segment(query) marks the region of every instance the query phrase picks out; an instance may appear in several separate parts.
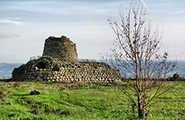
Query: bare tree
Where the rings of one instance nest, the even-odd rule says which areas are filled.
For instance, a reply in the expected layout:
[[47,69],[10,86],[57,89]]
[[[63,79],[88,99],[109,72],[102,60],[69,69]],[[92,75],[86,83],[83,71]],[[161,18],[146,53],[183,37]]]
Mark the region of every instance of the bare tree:
[[164,80],[166,80],[167,74],[176,66],[171,64],[167,61],[168,53],[166,52],[160,56],[160,46],[161,36],[157,29],[153,30],[149,21],[147,11],[142,4],[137,4],[135,3],[130,5],[130,7],[125,14],[120,11],[118,19],[120,21],[116,21],[112,18],[109,18],[108,21],[111,28],[116,36],[116,40],[114,43],[116,48],[112,50],[114,62],[114,65],[123,69],[129,73],[129,77],[135,80],[126,79],[129,86],[130,92],[127,91],[120,87],[125,95],[127,95],[131,102],[137,107],[138,117],[142,118],[146,117],[148,107],[151,103],[153,99],[163,94],[172,88],[171,84],[164,88],[163,88],[165,84]]

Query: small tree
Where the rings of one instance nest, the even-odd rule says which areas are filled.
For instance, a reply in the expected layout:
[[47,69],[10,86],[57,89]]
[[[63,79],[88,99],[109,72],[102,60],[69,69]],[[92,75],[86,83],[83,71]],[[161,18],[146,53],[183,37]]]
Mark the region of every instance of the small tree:
[[168,54],[166,52],[162,55],[159,54],[161,35],[159,35],[158,31],[152,29],[149,20],[146,18],[148,17],[146,9],[144,8],[142,4],[137,3],[131,5],[126,14],[120,12],[119,17],[119,21],[115,21],[113,18],[109,18],[108,21],[111,28],[116,36],[115,47],[112,51],[113,55],[114,65],[122,70],[129,72],[129,76],[134,80],[127,79],[127,83],[129,84],[129,88],[133,93],[133,94],[121,88],[126,96],[127,95],[130,100],[137,108],[139,118],[144,118],[147,113],[148,107],[153,99],[163,94],[173,87],[170,85],[164,89],[163,87],[166,82],[164,82],[168,73],[172,70],[175,66],[167,62]]

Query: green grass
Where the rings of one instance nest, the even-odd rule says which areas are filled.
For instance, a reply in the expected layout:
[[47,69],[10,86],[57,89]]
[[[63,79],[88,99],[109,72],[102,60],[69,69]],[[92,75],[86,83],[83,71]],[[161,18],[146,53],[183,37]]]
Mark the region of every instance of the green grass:
[[[0,119],[3,120],[66,120],[103,120],[107,119],[112,120],[117,120],[134,119],[136,115],[131,109],[130,103],[127,97],[122,94],[123,93],[116,88],[115,83],[82,83],[80,82],[68,84],[70,83],[55,83],[33,82],[0,82]],[[185,119],[185,82],[180,82],[175,88],[166,94],[154,100],[148,115],[148,120],[178,120]],[[33,90],[41,91],[41,95],[28,95]],[[125,83],[119,83],[124,85]]]

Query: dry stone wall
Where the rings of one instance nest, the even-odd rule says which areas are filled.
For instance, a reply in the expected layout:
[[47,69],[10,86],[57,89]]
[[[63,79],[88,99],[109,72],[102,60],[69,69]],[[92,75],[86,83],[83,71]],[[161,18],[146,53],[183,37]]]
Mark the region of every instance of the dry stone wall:
[[66,61],[76,63],[78,63],[78,57],[76,48],[76,44],[72,42],[69,38],[65,37],[66,36],[56,37],[51,36],[45,40],[44,48],[43,52],[43,56],[49,56],[51,57],[60,59],[62,61]]
[[61,62],[60,60],[49,57],[43,57],[36,60],[29,61],[26,65],[23,65],[13,71],[13,79],[18,80],[26,80],[33,81],[31,80],[42,81],[40,80],[44,81],[69,82],[75,82],[79,81],[88,82],[109,82],[118,81],[120,80],[120,76],[119,71],[116,70],[112,68],[108,65],[104,63],[96,62],[81,62],[78,64],[74,64],[70,62]]
[[108,65],[104,63],[96,62],[79,62],[78,60],[78,56],[76,48],[76,44],[72,42],[69,38],[65,37],[66,36],[57,37],[49,36],[45,41],[45,43],[42,57],[35,60],[31,60],[27,63],[22,65],[19,67],[14,69],[12,75],[12,79],[17,80],[23,81],[26,80],[46,81],[67,82],[75,82],[79,81],[90,82],[106,82],[119,81],[120,79],[120,72],[112,68]]

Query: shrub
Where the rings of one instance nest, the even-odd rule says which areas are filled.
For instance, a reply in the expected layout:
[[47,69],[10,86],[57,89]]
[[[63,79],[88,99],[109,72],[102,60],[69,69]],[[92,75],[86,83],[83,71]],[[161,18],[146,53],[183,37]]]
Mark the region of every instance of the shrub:
[[8,97],[10,94],[10,92],[9,91],[5,92],[7,91],[0,91],[0,100],[5,101]]
[[181,78],[179,74],[176,73],[174,74],[173,75],[170,79],[170,81],[182,80],[182,76]]
[[16,87],[20,87],[20,84],[17,82],[16,82],[12,84],[14,85],[12,86]]

